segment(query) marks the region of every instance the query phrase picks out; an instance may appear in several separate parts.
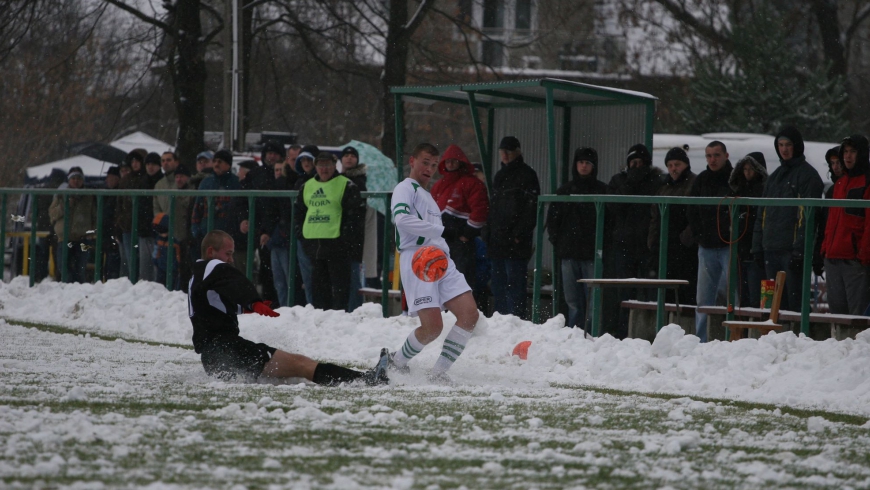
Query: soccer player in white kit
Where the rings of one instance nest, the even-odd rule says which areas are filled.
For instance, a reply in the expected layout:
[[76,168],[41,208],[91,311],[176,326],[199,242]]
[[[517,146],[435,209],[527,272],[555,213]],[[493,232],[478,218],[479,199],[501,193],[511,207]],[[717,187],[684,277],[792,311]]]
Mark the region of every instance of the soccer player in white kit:
[[[400,370],[407,370],[407,363],[427,345],[439,337],[443,328],[441,310],[445,308],[454,314],[457,320],[445,339],[441,354],[429,374],[430,379],[437,381],[449,381],[445,374],[463,351],[480,317],[470,288],[465,278],[456,268],[450,257],[449,248],[442,236],[444,230],[439,207],[426,189],[438,168],[438,151],[432,144],[424,143],[417,145],[409,159],[410,175],[396,186],[393,192],[391,204],[392,219],[395,225],[397,246],[400,253],[400,273],[410,316],[419,316],[421,325],[408,336],[402,347],[393,354],[391,365]],[[443,277],[433,282],[424,282],[413,273],[412,260],[415,250],[425,246],[434,246],[442,250],[448,258],[448,267]]]

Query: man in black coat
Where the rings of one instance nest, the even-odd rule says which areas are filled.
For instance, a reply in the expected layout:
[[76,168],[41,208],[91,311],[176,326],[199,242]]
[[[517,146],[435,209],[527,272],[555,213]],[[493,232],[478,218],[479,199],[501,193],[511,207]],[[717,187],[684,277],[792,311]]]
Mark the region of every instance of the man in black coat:
[[[614,203],[608,206],[608,214],[612,217],[611,256],[616,278],[647,278],[657,276],[653,270],[652,254],[648,247],[648,236],[651,217],[649,204]],[[661,171],[652,166],[652,155],[644,144],[636,144],[630,148],[626,156],[627,168],[612,177],[608,185],[610,194],[630,196],[654,196],[662,184]],[[619,308],[619,324],[611,326],[613,336],[622,339],[628,335],[628,309]],[[633,299],[649,299],[640,295],[642,290],[634,288],[619,288],[617,302]]]
[[[728,271],[730,267],[730,250],[729,246],[731,217],[727,203],[720,205],[688,206],[689,223],[698,242],[698,276],[696,300],[698,306],[710,306],[725,302]],[[733,168],[725,145],[718,141],[713,141],[704,149],[708,168],[700,173],[696,179],[690,192],[690,197],[724,197],[731,193],[729,182]],[[696,332],[702,343],[708,341],[707,330],[708,314],[696,312]],[[735,303],[736,299],[732,297],[731,302]]]
[[386,370],[389,352],[383,348],[377,367],[369,372],[360,372],[329,363],[321,363],[302,355],[288,353],[262,343],[255,343],[239,336],[238,314],[250,312],[269,317],[279,317],[260,296],[254,284],[233,266],[234,240],[225,231],[213,230],[203,238],[201,252],[203,258],[193,265],[193,275],[188,286],[189,313],[193,329],[193,343],[207,374],[222,379],[255,381],[261,376],[269,378],[303,378],[318,384],[333,386],[342,383],[360,380],[370,385],[387,384]]
[[495,175],[492,182],[490,213],[488,220],[488,239],[487,244],[492,273],[491,286],[494,299],[494,310],[502,314],[512,314],[519,317],[526,317],[526,308],[528,263],[532,255],[533,232],[536,225],[536,212],[537,198],[540,193],[540,186],[536,172],[524,162],[519,140],[512,136],[505,136],[499,146],[499,156],[502,167]]
[[[588,296],[585,284],[578,283],[578,279],[593,278],[596,234],[596,218],[595,205],[591,203],[562,203],[554,202],[549,207],[546,225],[549,233],[549,239],[553,245],[555,256],[561,260],[562,287],[569,312],[566,326],[585,328],[588,314]],[[594,148],[579,148],[575,151],[572,169],[573,179],[558,189],[556,195],[607,194],[607,185],[597,179],[598,154]]]

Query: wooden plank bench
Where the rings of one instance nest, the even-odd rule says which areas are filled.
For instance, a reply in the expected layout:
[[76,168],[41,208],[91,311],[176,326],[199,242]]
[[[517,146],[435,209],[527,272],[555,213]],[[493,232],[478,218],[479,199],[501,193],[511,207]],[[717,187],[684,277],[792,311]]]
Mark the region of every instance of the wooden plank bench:
[[[391,316],[397,316],[402,314],[401,290],[388,289],[388,314]],[[380,288],[372,288],[364,287],[357,290],[362,297],[364,302],[369,302],[380,303],[381,299],[382,291]]]
[[[580,279],[576,282],[585,283],[590,289],[611,287],[634,288],[646,288],[657,289],[660,291],[667,289],[674,289],[676,304],[679,305],[679,300],[678,287],[690,284],[685,280],[663,279],[627,278],[618,279],[606,278],[600,278],[598,279]],[[601,316],[599,314],[597,324],[592,326],[594,332],[602,332],[601,327]]]
[[[628,337],[645,339],[650,341],[654,339],[657,331],[655,323],[656,322],[657,302],[651,301],[626,300],[621,302],[621,307],[629,310]],[[680,305],[673,303],[665,303],[665,309],[668,323],[674,323],[680,325],[687,334],[695,334],[695,305]]]
[[[828,313],[810,313],[810,323],[814,325],[830,326],[830,337],[841,341],[847,338],[854,338],[856,334],[870,327],[870,317],[834,314]],[[723,306],[697,306],[697,311],[711,316],[708,327],[721,325],[727,313],[727,308]],[[762,320],[768,317],[770,310],[759,308],[734,308],[735,318]],[[801,313],[785,310],[780,310],[779,321],[784,322],[799,324],[801,320]],[[711,341],[714,337],[708,336]]]

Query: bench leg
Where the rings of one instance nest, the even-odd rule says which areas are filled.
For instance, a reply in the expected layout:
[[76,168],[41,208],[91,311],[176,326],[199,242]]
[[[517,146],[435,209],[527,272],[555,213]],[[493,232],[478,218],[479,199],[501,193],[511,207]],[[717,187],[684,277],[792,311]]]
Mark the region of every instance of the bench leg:
[[731,326],[729,327],[730,337],[730,341],[734,341],[742,339],[742,332],[743,328],[741,327]]

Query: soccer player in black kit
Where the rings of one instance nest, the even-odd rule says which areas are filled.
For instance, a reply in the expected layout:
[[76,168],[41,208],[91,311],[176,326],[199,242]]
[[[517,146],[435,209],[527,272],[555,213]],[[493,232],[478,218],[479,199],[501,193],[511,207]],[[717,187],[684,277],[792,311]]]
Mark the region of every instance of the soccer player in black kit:
[[302,355],[289,353],[261,343],[255,343],[239,336],[238,313],[251,312],[270,317],[280,316],[261,299],[255,287],[233,264],[234,241],[230,235],[215,229],[204,237],[201,246],[202,259],[194,264],[188,291],[189,314],[193,327],[193,344],[196,352],[201,355],[201,361],[207,374],[224,380],[242,379],[254,381],[261,376],[268,378],[304,378],[317,384],[334,386],[344,382],[362,381],[369,385],[387,384],[386,369],[388,358],[387,350],[383,349],[377,366],[370,371],[362,372],[329,363],[318,362]]

